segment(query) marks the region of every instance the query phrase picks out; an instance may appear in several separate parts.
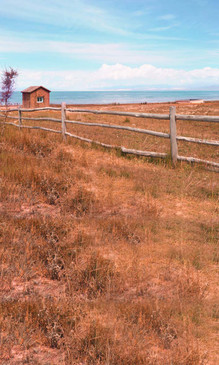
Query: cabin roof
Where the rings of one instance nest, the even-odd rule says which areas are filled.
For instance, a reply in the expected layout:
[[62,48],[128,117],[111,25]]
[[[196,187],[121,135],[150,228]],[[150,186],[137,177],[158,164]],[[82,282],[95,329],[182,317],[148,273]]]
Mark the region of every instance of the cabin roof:
[[42,88],[47,91],[50,92],[50,90],[42,86],[31,86],[27,88],[22,91],[22,93],[31,93],[39,89],[40,88]]

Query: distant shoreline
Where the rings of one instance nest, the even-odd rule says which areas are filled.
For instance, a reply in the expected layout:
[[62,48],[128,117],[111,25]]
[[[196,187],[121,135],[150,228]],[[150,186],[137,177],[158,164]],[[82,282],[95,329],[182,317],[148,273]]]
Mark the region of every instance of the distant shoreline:
[[[170,105],[181,106],[185,105],[184,106],[188,105],[193,106],[212,105],[217,104],[219,103],[219,99],[217,100],[205,100],[204,99],[202,103],[195,103],[188,100],[182,101],[176,101],[154,102],[147,102],[125,103],[111,103],[99,104],[95,103],[91,104],[86,104],[66,103],[67,108],[68,107],[74,107],[80,109],[87,108],[91,108],[98,107],[96,108],[105,107],[130,107],[134,106],[132,107],[142,106],[140,107],[149,106],[166,106]],[[9,109],[11,108],[15,108],[19,106],[23,107],[22,106],[22,104],[16,103],[14,104],[9,104]],[[60,107],[62,103],[50,103],[51,108],[52,107]],[[0,109],[3,110],[5,109],[5,106],[1,105],[0,104]]]
[[[96,107],[105,106],[124,106],[151,105],[174,105],[172,104],[178,105],[183,104],[188,105],[186,104],[193,105],[200,105],[200,103],[192,101],[186,100],[180,100],[176,101],[167,101],[161,102],[163,101],[151,102],[141,102],[121,103],[92,103],[94,104],[88,103],[83,103],[85,104],[79,103],[80,104],[72,103],[66,103],[67,106],[72,106],[81,108],[82,107],[87,106],[91,107],[98,106]],[[219,103],[219,99],[217,100],[203,100],[203,104],[212,104]],[[7,106],[9,106],[9,108],[20,106],[22,106],[22,104],[18,103],[11,104],[13,103],[11,103]],[[61,106],[61,103],[50,103],[51,108],[52,107],[57,107]],[[5,106],[0,104],[0,108],[5,108]]]

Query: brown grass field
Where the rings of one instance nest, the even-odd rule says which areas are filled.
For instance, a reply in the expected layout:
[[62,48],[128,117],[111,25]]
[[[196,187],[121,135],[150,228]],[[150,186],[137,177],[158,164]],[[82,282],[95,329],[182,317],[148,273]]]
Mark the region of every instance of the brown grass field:
[[[1,127],[0,148],[0,258],[1,277],[0,298],[0,364],[11,364],[140,365],[215,365],[219,363],[219,354],[217,345],[218,297],[218,196],[219,186],[218,173],[204,166],[181,163],[174,169],[169,159],[164,161],[123,155],[117,151],[109,150],[69,138],[63,143],[61,135],[32,130],[20,130],[11,126]],[[69,132],[104,142],[150,151],[169,152],[169,140],[161,139],[129,132],[87,127],[66,125]],[[169,131],[168,121],[149,120],[86,114],[67,115],[69,119],[104,122],[145,128],[165,132]],[[181,135],[219,140],[217,123],[177,122],[177,133]],[[181,155],[197,157],[219,162],[219,152],[217,147],[181,142],[178,149]],[[86,108],[164,113],[168,113],[170,104],[93,106]],[[197,105],[177,104],[177,113],[186,114],[219,115],[219,101]],[[41,125],[59,129],[61,124],[45,122]],[[39,116],[48,116],[48,112],[35,112]],[[50,116],[58,117],[58,112],[49,112]]]

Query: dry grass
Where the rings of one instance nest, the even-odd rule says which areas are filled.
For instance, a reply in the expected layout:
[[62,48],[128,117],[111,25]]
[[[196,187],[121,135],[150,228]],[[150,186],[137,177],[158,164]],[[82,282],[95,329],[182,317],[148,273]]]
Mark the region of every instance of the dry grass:
[[[17,130],[12,127],[7,127],[1,137],[1,176],[0,209],[1,298],[0,307],[1,347],[0,358],[2,364],[92,364],[125,365],[144,364],[187,365],[216,364],[218,360],[216,346],[217,297],[218,231],[218,174],[202,167],[181,164],[175,169],[167,162],[119,156],[116,151],[107,151],[72,140],[63,143],[60,136],[37,131]],[[127,134],[124,141],[125,146],[139,147],[147,143],[148,150],[156,150],[151,140]],[[158,121],[129,120],[122,118],[125,124],[149,127],[153,129],[166,131],[166,127]],[[80,134],[110,142],[116,137],[112,133],[81,129]],[[216,139],[214,130],[199,124],[200,131],[197,135],[190,125],[184,131],[186,135],[204,136]],[[200,146],[193,146],[196,157],[203,157]],[[215,158],[215,148],[208,150],[209,158]],[[193,106],[193,112],[205,106]],[[101,120],[115,122],[104,116]],[[90,120],[98,119],[93,116],[89,116]],[[147,111],[148,105],[141,106]]]

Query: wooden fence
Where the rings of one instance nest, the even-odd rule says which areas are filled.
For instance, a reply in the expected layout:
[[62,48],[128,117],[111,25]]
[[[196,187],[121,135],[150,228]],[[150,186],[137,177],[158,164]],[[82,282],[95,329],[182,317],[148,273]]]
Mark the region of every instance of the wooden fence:
[[[67,124],[80,125],[91,127],[97,127],[108,128],[146,134],[162,138],[170,139],[171,155],[171,159],[174,166],[176,165],[177,160],[198,163],[202,163],[219,168],[219,163],[192,157],[179,156],[178,153],[177,141],[184,141],[188,142],[215,146],[219,146],[219,141],[213,140],[200,139],[182,136],[178,136],[177,133],[176,120],[208,122],[213,123],[219,123],[219,116],[180,115],[176,113],[176,109],[173,105],[170,108],[169,114],[158,114],[138,113],[128,112],[106,111],[98,110],[76,109],[66,108],[66,104],[62,103],[61,108],[48,107],[33,109],[28,109],[14,108],[7,110],[4,114],[0,114],[0,118],[5,118],[5,122],[1,122],[1,124],[14,126],[20,128],[37,129],[62,134],[64,140],[66,140],[66,136],[72,137],[83,141],[96,144],[108,148],[114,148],[119,149],[124,153],[150,157],[167,158],[168,154],[148,151],[144,151],[132,149],[128,149],[124,147],[111,145],[89,139],[67,132]],[[97,123],[84,122],[66,119],[66,111],[73,113],[83,113],[102,114],[140,118],[145,118],[165,120],[169,120],[170,124],[169,134],[150,130],[130,127],[118,125]],[[43,111],[45,110],[61,111],[61,119],[54,118],[40,117],[36,118],[24,117],[21,113],[39,111]],[[56,130],[39,126],[31,126],[23,125],[22,120],[43,121],[61,123],[61,130]],[[18,117],[14,116],[8,115],[9,112],[13,112],[18,110]],[[16,119],[17,123],[6,122],[7,119]]]

